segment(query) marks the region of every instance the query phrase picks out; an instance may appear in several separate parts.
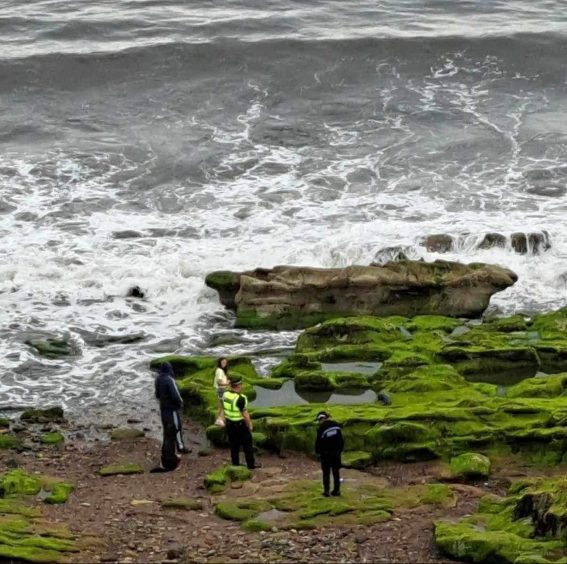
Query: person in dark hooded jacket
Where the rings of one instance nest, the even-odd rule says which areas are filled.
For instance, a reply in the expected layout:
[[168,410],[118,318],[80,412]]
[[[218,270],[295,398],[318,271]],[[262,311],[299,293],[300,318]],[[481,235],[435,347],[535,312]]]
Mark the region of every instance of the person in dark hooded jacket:
[[[315,452],[320,456],[323,479],[323,496],[340,496],[340,481],[341,456],[344,446],[344,441],[340,425],[332,419],[329,413],[322,411],[317,414],[316,420],[319,424],[315,447]],[[332,471],[334,486],[332,492],[330,492],[330,475]]]
[[183,406],[183,402],[175,381],[172,367],[170,363],[166,362],[160,365],[159,373],[155,380],[155,396],[159,401],[163,431],[163,438],[161,460],[161,469],[155,470],[168,471],[173,470],[179,465],[179,457],[177,452],[184,453],[190,452],[184,445],[182,430],[182,421],[180,412]]

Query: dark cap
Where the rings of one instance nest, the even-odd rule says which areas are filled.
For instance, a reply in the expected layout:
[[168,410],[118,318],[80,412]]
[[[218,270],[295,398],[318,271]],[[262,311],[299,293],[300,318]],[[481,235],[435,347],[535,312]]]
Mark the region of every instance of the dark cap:
[[231,386],[240,385],[242,382],[242,377],[237,375],[233,375],[229,376],[229,382]]
[[324,419],[328,419],[330,416],[330,414],[328,412],[324,411],[320,411],[317,415],[315,420],[318,422]]

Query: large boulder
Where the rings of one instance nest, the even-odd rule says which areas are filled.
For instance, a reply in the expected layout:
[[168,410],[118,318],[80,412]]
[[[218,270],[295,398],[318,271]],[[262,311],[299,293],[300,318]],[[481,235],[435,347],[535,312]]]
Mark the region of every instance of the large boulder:
[[207,275],[206,284],[218,291],[222,304],[237,313],[237,327],[285,329],[307,327],[327,319],[343,316],[367,315],[382,316],[400,315],[409,317],[432,314],[456,317],[478,318],[487,307],[492,295],[516,283],[517,275],[507,269],[497,266],[482,264],[466,264],[444,261],[428,263],[420,261],[387,262],[384,266],[352,266],[345,268],[319,268],[284,266],[241,273],[215,272]]

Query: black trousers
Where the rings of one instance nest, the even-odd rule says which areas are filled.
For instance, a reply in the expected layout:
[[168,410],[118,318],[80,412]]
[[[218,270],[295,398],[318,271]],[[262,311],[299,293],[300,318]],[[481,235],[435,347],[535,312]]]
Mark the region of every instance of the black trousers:
[[321,465],[323,477],[323,486],[324,492],[329,493],[330,489],[330,475],[332,471],[334,484],[333,493],[340,493],[340,478],[341,456],[341,451],[336,452],[322,453],[321,456]]
[[233,465],[239,465],[239,457],[240,449],[242,446],[245,457],[248,468],[254,468],[255,462],[252,437],[251,433],[243,420],[235,422],[226,419],[226,430],[230,446],[231,456],[231,461]]
[[184,448],[181,419],[179,412],[174,410],[162,409],[161,415],[163,430],[163,438],[161,460],[162,466],[168,470],[174,470],[178,465],[179,461],[176,455],[177,451]]

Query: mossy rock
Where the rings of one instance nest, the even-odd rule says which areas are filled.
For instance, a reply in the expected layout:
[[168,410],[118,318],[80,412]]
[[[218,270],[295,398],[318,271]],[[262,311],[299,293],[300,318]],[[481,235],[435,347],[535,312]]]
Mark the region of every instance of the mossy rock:
[[505,564],[515,564],[533,562],[565,562],[563,557],[567,545],[562,524],[564,517],[567,513],[565,492],[566,482],[565,478],[543,478],[521,481],[511,487],[507,497],[487,496],[480,501],[477,512],[456,523],[440,522],[435,525],[435,536],[438,547],[446,554],[454,558],[471,562],[501,562]]
[[73,355],[77,353],[77,349],[68,341],[63,339],[47,338],[38,338],[26,341],[26,344],[30,346],[38,352],[39,354],[48,358],[58,358]]
[[65,422],[64,413],[63,409],[60,407],[52,407],[43,409],[31,408],[27,409],[22,413],[21,418],[24,421],[31,423],[47,423],[51,422],[56,423],[61,423]]
[[55,445],[60,444],[64,442],[64,437],[62,433],[58,431],[50,432],[42,434],[40,438],[41,443],[51,445]]
[[279,390],[287,380],[283,378],[259,378],[255,383],[256,386],[266,389],[273,390]]
[[9,428],[10,426],[10,420],[5,418],[0,418],[0,428],[5,429]]
[[[0,479],[0,488],[4,496],[34,496],[44,492],[46,494],[41,497],[45,503],[52,504],[56,504],[65,503],[74,489],[72,484],[52,477],[37,474],[31,475],[20,469],[15,469],[3,475]],[[0,512],[2,511],[2,507],[0,507]]]
[[142,429],[128,428],[120,428],[112,430],[110,437],[112,441],[133,440],[145,437],[145,433]]
[[144,473],[144,469],[140,465],[136,463],[127,463],[123,464],[117,464],[106,466],[102,468],[98,472],[100,476],[105,477],[117,475],[121,475],[140,474]]
[[225,428],[217,425],[209,425],[206,430],[206,436],[209,441],[215,446],[222,447],[227,447],[229,443]]
[[246,521],[255,517],[262,512],[267,511],[272,507],[268,502],[255,500],[239,500],[237,501],[226,501],[220,502],[215,505],[215,513],[220,517],[227,520],[242,521]]
[[50,494],[43,499],[44,502],[48,504],[60,504],[65,503],[68,499],[70,495],[74,490],[74,486],[70,483],[62,482],[53,484]]
[[451,459],[450,468],[453,475],[457,477],[470,478],[486,478],[490,475],[491,463],[489,458],[479,453],[465,453]]
[[253,475],[253,471],[243,466],[223,466],[216,469],[205,477],[204,482],[207,489],[212,493],[221,493],[230,482],[242,482],[251,479]]
[[172,509],[188,511],[195,511],[203,509],[203,504],[202,500],[191,498],[186,498],[183,497],[179,498],[174,498],[161,501],[161,506],[166,509]]
[[367,467],[373,463],[374,459],[371,453],[363,451],[348,451],[342,453],[342,466],[346,468],[350,468],[361,469]]
[[0,450],[7,449],[5,450],[12,449],[16,449],[21,446],[21,442],[16,436],[9,434],[4,433],[0,435]]

